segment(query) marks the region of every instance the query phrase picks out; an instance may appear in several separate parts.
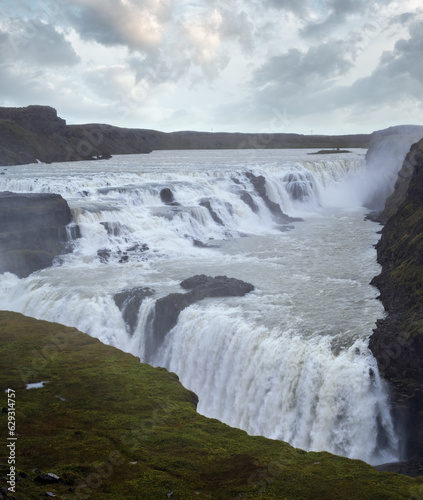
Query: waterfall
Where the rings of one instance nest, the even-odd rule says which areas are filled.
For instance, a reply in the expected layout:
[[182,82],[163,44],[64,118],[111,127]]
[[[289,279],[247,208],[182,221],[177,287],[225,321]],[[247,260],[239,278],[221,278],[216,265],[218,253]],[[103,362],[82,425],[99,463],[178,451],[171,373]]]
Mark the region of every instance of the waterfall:
[[[255,150],[247,157],[245,151],[179,151],[117,157],[107,161],[13,167],[0,180],[0,189],[18,192],[53,192],[63,195],[71,208],[74,220],[67,237],[72,240],[73,252],[60,257],[55,265],[22,279],[5,272],[0,283],[0,307],[77,328],[109,344],[139,356],[141,360],[176,372],[185,386],[199,395],[199,412],[255,434],[283,440],[305,450],[322,450],[375,463],[397,460],[399,444],[389,410],[389,398],[367,344],[375,323],[385,313],[369,280],[379,272],[373,245],[377,242],[378,225],[365,220],[360,184],[365,182],[364,150],[330,157],[293,150]],[[156,300],[171,293],[184,293],[178,283],[196,274],[225,275],[252,283],[256,289],[244,297],[208,298],[185,308],[159,348],[151,351]],[[149,289],[128,312],[128,290]]]

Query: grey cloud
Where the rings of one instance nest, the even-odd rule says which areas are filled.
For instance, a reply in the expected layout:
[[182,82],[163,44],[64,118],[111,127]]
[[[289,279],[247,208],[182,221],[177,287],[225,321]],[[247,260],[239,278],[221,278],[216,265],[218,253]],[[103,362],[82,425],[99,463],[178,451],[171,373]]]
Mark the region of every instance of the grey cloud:
[[290,49],[285,53],[270,59],[257,69],[250,84],[251,91],[249,96],[241,101],[219,108],[216,113],[216,120],[225,116],[236,116],[240,123],[245,122],[262,123],[268,128],[288,127],[291,119],[327,111],[331,105],[326,99],[331,99],[330,92],[337,77],[344,75],[353,65],[351,60],[350,47],[347,43],[339,40],[331,44],[325,43],[302,52],[297,49]]
[[108,67],[94,68],[89,70],[84,73],[84,81],[93,92],[97,96],[103,99],[115,101],[114,100],[121,100],[123,95],[127,94],[131,87],[131,85],[126,81],[128,75],[124,68],[114,66],[116,67]]
[[129,66],[135,72],[137,82],[143,80],[152,85],[159,85],[166,82],[176,82],[187,73],[192,63],[190,58],[186,56],[182,50],[178,50],[174,57],[170,56],[168,52],[165,54],[161,51],[155,56],[148,55],[143,58],[136,55],[129,58]]
[[109,46],[121,44],[125,46],[126,42],[122,33],[117,32],[112,22],[112,19],[100,10],[96,10],[89,7],[76,6],[70,9],[67,17],[71,24],[81,37],[83,40],[94,41]]
[[410,38],[397,41],[393,51],[383,53],[379,65],[370,76],[358,80],[344,93],[346,99],[358,101],[369,106],[374,106],[380,104],[388,104],[403,99],[414,99],[418,101],[422,101],[423,89],[423,20],[417,20],[409,27]]
[[326,0],[325,3],[328,10],[328,14],[324,20],[320,22],[316,22],[308,23],[304,28],[300,30],[301,35],[307,38],[322,38],[326,37],[331,33],[333,29],[338,27],[344,23],[351,16],[357,13],[364,16],[368,7],[368,2],[365,0]]
[[349,55],[349,48],[343,41],[339,41],[332,43],[326,43],[315,47],[311,47],[305,54],[297,49],[290,49],[287,53],[274,57],[270,59],[256,71],[253,80],[253,84],[257,86],[262,86],[272,84],[287,90],[291,88],[294,93],[298,92],[299,90],[316,84],[323,85],[328,81],[347,72],[353,65]]
[[164,26],[171,18],[172,5],[170,0],[165,0],[158,2],[151,0],[129,0],[125,2],[118,0],[106,0],[99,2],[92,0],[74,0],[72,4],[66,6],[64,13],[68,21],[83,39],[89,41],[95,41],[106,46],[113,46],[117,45],[126,46],[131,50],[149,52],[155,50],[159,44],[162,36]]
[[223,39],[236,39],[244,49],[248,51],[252,50],[254,44],[253,39],[254,26],[245,11],[224,11],[223,13],[222,24],[219,31]]
[[[343,116],[356,122],[369,121],[390,109],[393,117],[398,113],[402,113],[403,106],[414,102],[415,110],[421,109],[423,90],[423,20],[416,20],[409,27],[410,38],[398,40],[393,50],[383,54],[377,67],[368,77],[360,78],[350,85],[337,85],[336,77],[345,74],[352,65],[350,58],[351,51],[345,42],[325,43],[304,53],[294,49],[269,60],[257,70],[251,83],[251,92],[249,96],[229,106],[221,107],[217,110],[215,120],[220,119],[224,116],[234,116],[241,123],[254,121],[263,124],[280,123],[289,125],[292,121],[302,121],[307,120],[312,123],[324,122],[330,116]],[[280,116],[285,117],[285,122],[276,118]]]
[[266,5],[282,10],[289,11],[295,14],[300,15],[305,15],[310,7],[310,0],[266,0],[261,4]]
[[0,32],[0,51],[3,61],[10,60],[15,63],[24,62],[31,65],[36,66],[40,65],[49,67],[70,66],[77,64],[79,59],[72,46],[65,38],[63,34],[58,32],[52,25],[36,20],[27,20],[15,18],[8,21],[7,26],[7,31]]

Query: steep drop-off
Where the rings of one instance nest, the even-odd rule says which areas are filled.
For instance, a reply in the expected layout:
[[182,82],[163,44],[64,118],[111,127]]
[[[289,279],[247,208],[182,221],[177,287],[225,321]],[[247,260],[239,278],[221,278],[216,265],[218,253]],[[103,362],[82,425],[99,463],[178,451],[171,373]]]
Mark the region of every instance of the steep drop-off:
[[[344,498],[361,500],[418,499],[423,487],[423,477],[416,480],[390,473],[381,473],[363,462],[339,457],[326,453],[304,452],[279,441],[253,436],[215,420],[206,418],[196,412],[197,397],[181,385],[175,374],[140,363],[138,358],[122,352],[72,328],[36,320],[12,312],[0,312],[0,319],[0,391],[4,410],[0,414],[4,437],[10,420],[18,437],[11,462],[7,464],[8,455],[5,440],[0,468],[0,498],[6,497],[6,487],[12,488],[7,497],[29,500],[55,496],[69,500],[163,499],[188,500],[197,499],[326,500]],[[28,389],[26,384],[43,382],[38,388]]]
[[380,297],[387,312],[387,317],[378,321],[376,329],[370,339],[370,348],[377,360],[381,374],[390,383],[395,410],[398,418],[402,423],[405,436],[405,455],[409,458],[415,456],[423,456],[423,257],[423,139],[412,147],[403,164],[394,192],[387,200],[385,209],[380,216],[380,220],[385,223],[380,241],[377,245],[378,262],[382,265],[382,273],[371,282],[380,289]]

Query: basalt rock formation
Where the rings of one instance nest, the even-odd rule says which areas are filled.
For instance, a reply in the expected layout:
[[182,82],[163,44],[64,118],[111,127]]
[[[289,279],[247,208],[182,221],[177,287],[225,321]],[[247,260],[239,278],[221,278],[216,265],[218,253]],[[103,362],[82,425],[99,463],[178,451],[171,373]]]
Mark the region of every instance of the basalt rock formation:
[[114,295],[114,300],[122,314],[128,333],[133,334],[136,328],[138,321],[138,317],[140,306],[144,299],[154,294],[154,291],[149,288],[143,287],[137,287],[119,292]]
[[35,271],[51,266],[55,257],[69,251],[66,245],[67,237],[66,226],[72,222],[72,216],[68,204],[59,194],[40,194],[30,193],[18,194],[4,191],[0,195],[0,273],[11,272],[21,278],[27,276]]
[[423,139],[412,147],[404,162],[393,194],[388,198],[385,209],[380,216],[385,225],[382,230],[382,236],[376,247],[379,262],[382,266],[382,273],[371,281],[380,291],[380,298],[387,312],[387,317],[378,321],[376,329],[370,339],[369,346],[377,360],[381,375],[389,382],[392,390],[392,398],[397,419],[402,422],[406,436],[404,453],[406,457],[423,456],[423,365],[422,361],[423,349]]
[[257,176],[250,172],[247,172],[246,175],[254,187],[254,188],[258,194],[262,199],[276,221],[282,224],[287,224],[293,222],[297,222],[303,220],[300,218],[293,218],[285,214],[281,209],[279,205],[271,200],[268,196],[265,185],[266,181],[265,177],[261,175]]
[[186,293],[172,293],[156,301],[153,328],[156,346],[162,343],[167,333],[176,325],[179,314],[182,310],[198,301],[208,297],[228,297],[239,296],[241,297],[254,290],[254,286],[241,280],[224,276],[210,277],[203,275],[197,275],[181,282],[180,286],[186,290],[190,290]]

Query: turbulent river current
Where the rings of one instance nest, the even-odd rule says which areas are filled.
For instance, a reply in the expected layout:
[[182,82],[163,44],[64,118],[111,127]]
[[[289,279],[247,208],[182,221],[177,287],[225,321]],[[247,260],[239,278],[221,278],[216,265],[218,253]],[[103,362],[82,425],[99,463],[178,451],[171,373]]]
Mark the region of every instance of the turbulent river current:
[[[182,383],[199,396],[198,412],[254,434],[282,440],[304,450],[325,450],[374,464],[399,460],[398,439],[391,419],[388,394],[367,344],[377,319],[385,315],[376,290],[368,282],[380,272],[374,247],[380,226],[365,219],[364,199],[371,194],[376,177],[367,171],[363,149],[348,154],[311,155],[299,150],[236,150],[230,151],[159,151],[146,155],[119,156],[109,160],[10,167],[0,179],[0,191],[60,193],[67,201],[82,237],[70,241],[74,252],[61,256],[54,266],[21,279],[7,272],[0,279],[0,309],[17,311],[30,316],[72,326],[156,366],[163,366],[178,374]],[[183,292],[178,283],[196,274],[224,275],[252,283],[256,290],[243,297],[207,298],[182,310],[177,323],[158,350],[148,353],[146,347],[156,300],[173,292]],[[148,288],[154,293],[141,301],[136,322],[130,329],[114,299],[116,293],[136,287]],[[278,220],[251,180],[264,177],[267,197],[289,215],[303,220],[286,223]],[[173,203],[165,203],[164,194],[175,197]],[[77,232],[69,226],[70,239]]]

